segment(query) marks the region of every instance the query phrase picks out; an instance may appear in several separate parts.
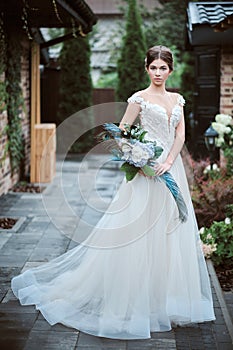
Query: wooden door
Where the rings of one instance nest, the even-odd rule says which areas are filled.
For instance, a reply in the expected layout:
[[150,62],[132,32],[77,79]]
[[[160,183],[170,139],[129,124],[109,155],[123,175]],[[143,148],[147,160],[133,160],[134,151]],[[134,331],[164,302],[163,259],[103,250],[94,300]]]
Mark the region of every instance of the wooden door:
[[194,97],[195,95],[194,104],[194,116],[196,123],[195,130],[194,151],[195,157],[200,157],[208,155],[204,142],[204,133],[214,119],[215,115],[219,113],[220,91],[220,52],[219,48],[199,47],[201,48],[195,48],[195,88]]

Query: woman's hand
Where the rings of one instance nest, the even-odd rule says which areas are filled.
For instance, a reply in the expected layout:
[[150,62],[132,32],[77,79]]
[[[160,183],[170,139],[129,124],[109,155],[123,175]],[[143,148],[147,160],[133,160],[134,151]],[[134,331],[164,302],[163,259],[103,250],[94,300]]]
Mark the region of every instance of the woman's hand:
[[156,175],[159,176],[163,175],[166,171],[169,171],[172,165],[172,164],[166,161],[160,164],[156,164],[154,167]]

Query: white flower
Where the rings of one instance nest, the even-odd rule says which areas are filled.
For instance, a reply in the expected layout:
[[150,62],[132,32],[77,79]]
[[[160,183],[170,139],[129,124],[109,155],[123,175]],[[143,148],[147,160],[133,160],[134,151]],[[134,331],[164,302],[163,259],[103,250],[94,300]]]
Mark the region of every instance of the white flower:
[[212,239],[212,236],[209,232],[206,237],[208,239]]
[[223,138],[224,134],[229,134],[231,132],[231,128],[228,126],[223,125],[225,124],[221,124],[219,123],[214,122],[213,121],[212,126],[218,133],[220,138]]
[[226,126],[231,124],[232,122],[232,117],[229,115],[223,114],[219,114],[215,116],[215,118],[216,122],[222,124]]
[[200,234],[204,234],[205,231],[205,227],[201,227],[199,231]]
[[220,137],[217,138],[215,142],[215,143],[217,147],[221,147],[224,143],[225,142],[224,138],[220,136]]
[[220,169],[218,167],[217,164],[213,164],[213,165],[212,169],[216,171]]
[[210,258],[213,253],[213,252],[217,250],[217,244],[207,244],[202,242],[202,250],[204,254],[204,255],[206,258]]
[[144,159],[147,159],[148,160],[150,156],[149,153],[144,150],[143,149],[143,148],[139,146],[141,145],[136,145],[132,150],[132,158],[133,162],[137,163]]
[[229,217],[226,217],[225,220],[225,224],[227,224],[227,225],[231,223],[231,221]]
[[212,250],[213,252],[217,250],[217,244],[215,243],[213,244],[212,245]]
[[211,170],[211,168],[209,164],[204,170],[203,173],[206,174]]
[[132,147],[127,143],[123,143],[122,147],[121,148],[123,153],[129,153],[130,152]]

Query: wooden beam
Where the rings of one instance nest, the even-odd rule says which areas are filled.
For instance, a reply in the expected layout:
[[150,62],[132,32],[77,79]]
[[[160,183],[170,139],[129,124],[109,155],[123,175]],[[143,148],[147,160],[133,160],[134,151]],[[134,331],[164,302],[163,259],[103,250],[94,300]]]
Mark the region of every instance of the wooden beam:
[[84,36],[80,34],[80,29],[76,31],[74,32],[76,33],[71,33],[52,39],[47,41],[40,44],[41,49],[49,47],[65,41],[70,39],[74,38],[74,35],[80,36]]
[[36,159],[35,152],[36,147],[35,142],[35,125],[40,123],[41,118],[40,115],[40,72],[39,68],[40,60],[40,46],[36,43],[32,41],[31,50],[31,119],[31,156],[30,163],[31,167],[30,172],[30,181],[35,183],[35,157]]

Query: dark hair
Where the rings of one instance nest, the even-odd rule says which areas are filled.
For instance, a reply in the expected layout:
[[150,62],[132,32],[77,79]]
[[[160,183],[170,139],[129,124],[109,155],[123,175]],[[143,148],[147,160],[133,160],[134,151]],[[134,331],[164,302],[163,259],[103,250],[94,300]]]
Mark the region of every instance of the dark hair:
[[170,49],[164,46],[160,45],[161,46],[156,46],[149,48],[146,55],[145,64],[146,68],[150,67],[149,66],[154,60],[159,59],[160,59],[167,63],[168,67],[169,67],[170,71],[173,71],[173,58],[172,53]]

